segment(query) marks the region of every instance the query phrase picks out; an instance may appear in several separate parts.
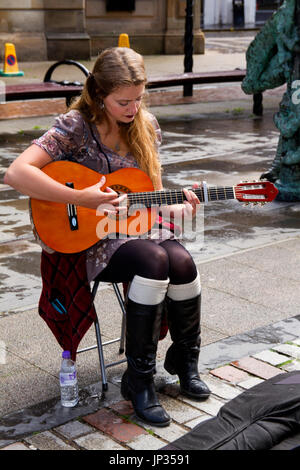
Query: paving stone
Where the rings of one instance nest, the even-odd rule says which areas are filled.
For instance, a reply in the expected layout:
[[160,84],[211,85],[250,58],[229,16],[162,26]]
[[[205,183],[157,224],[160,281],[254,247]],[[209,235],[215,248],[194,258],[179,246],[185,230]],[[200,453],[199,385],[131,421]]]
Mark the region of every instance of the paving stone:
[[122,442],[127,442],[142,434],[147,434],[147,432],[142,428],[133,423],[128,422],[117,416],[110,410],[102,409],[97,412],[84,417],[83,420],[95,427],[104,433],[109,435],[115,439]]
[[192,429],[196,426],[202,422],[203,422],[209,419],[212,419],[212,416],[205,414],[203,414],[197,418],[185,423],[185,426],[190,427],[188,428]]
[[11,444],[3,448],[0,449],[3,450],[14,450],[12,451],[19,450],[30,450],[29,448],[22,443],[20,442],[16,442]]
[[287,344],[279,344],[281,345],[274,346],[272,349],[287,355],[295,358],[300,359],[300,347],[295,345]]
[[227,400],[230,400],[234,398],[240,394],[241,392],[242,391],[224,382],[219,379],[208,376],[206,376],[202,375],[203,378],[205,382],[210,389],[213,394],[219,396],[217,397],[223,398]]
[[237,361],[233,361],[231,364],[238,368],[239,368],[263,379],[268,379],[277,375],[283,371],[275,367],[263,362],[251,357],[246,357]]
[[77,444],[85,449],[90,450],[127,450],[119,444],[114,441],[110,438],[99,432],[94,432],[81,437],[74,440]]
[[148,433],[145,433],[148,435],[141,435],[137,437],[132,441],[128,443],[127,442],[128,448],[129,447],[134,450],[157,450],[161,448],[167,444],[163,441],[154,436],[153,436]]
[[300,370],[300,361],[296,359],[293,360],[287,364],[283,365],[281,368],[286,371],[289,372],[296,371]]
[[290,360],[290,357],[283,354],[280,354],[276,352],[268,350],[264,351],[261,351],[255,354],[252,354],[252,358],[253,356],[254,358],[272,365],[273,366],[278,366],[281,364]]
[[124,401],[124,400],[109,406],[111,407],[110,408],[114,410],[120,414],[120,415],[127,416],[131,416],[134,412],[133,406],[132,405],[130,401]]
[[169,426],[165,427],[158,427],[145,424],[144,424],[138,420],[137,422],[142,426],[144,426],[147,430],[151,430],[152,431],[159,437],[164,439],[169,442],[171,442],[181,437],[185,434],[186,434],[186,430],[177,424],[172,422],[171,422]]
[[182,400],[186,403],[190,404],[196,408],[201,410],[208,414],[213,416],[217,415],[217,414],[219,410],[224,404],[225,403],[211,396],[206,400],[202,401],[203,400],[199,401],[193,400],[187,397],[182,397]]
[[89,433],[94,429],[89,426],[77,420],[66,423],[54,429],[64,436],[69,439],[73,439],[78,437],[84,434],[88,434]]
[[173,420],[181,424],[191,420],[198,417],[202,414],[200,411],[184,403],[180,400],[174,399],[166,395],[158,394],[159,400],[161,404],[165,409]]
[[291,341],[292,343],[297,345],[300,346],[300,338],[296,338],[298,339],[295,339]]
[[264,382],[264,380],[260,378],[256,377],[249,377],[249,378],[239,383],[238,382],[238,386],[242,387],[244,389],[249,389],[260,383]]
[[65,443],[65,442],[50,431],[45,431],[38,434],[33,435],[29,437],[25,438],[25,441],[33,445],[36,449],[41,450],[73,450],[75,448]]
[[264,362],[266,362],[274,366],[279,366],[277,365],[282,364],[290,359],[289,356],[283,355],[270,350],[266,350],[252,355],[252,357],[253,357]]
[[230,365],[225,365],[227,366],[222,366],[213,370],[210,371],[210,374],[235,384],[239,382],[248,378],[249,378],[249,374]]

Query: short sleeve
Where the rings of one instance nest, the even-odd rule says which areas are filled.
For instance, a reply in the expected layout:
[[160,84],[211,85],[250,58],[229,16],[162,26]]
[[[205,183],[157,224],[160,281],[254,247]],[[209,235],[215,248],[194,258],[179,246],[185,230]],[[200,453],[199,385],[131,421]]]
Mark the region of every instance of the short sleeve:
[[53,160],[74,160],[74,156],[79,150],[82,147],[84,138],[84,119],[78,111],[73,110],[56,118],[55,123],[48,131],[39,138],[34,140],[32,143],[37,145],[46,151]]

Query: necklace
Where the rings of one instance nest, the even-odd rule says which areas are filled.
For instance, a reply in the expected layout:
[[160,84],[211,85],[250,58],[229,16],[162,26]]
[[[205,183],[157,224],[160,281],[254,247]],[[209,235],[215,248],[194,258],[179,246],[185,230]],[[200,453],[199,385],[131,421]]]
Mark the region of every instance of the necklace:
[[118,152],[119,150],[120,152],[120,145],[119,140],[115,145],[114,150]]

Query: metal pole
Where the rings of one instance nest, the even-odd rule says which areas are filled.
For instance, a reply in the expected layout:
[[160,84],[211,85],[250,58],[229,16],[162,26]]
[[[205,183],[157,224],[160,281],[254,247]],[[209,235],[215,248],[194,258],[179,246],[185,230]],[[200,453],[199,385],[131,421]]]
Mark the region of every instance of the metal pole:
[[[184,73],[192,72],[193,68],[193,8],[194,0],[186,0],[186,18],[185,25],[184,48],[184,55],[185,53],[184,62]],[[193,96],[193,84],[184,84],[184,89],[183,96]]]

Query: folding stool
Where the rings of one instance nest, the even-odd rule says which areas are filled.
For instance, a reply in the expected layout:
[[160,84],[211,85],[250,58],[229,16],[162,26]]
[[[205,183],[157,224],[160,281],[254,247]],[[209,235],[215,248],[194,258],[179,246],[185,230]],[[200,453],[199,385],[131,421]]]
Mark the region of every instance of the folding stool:
[[[121,333],[120,337],[102,343],[101,331],[97,314],[94,322],[97,344],[89,347],[83,348],[77,351],[77,354],[91,350],[97,348],[98,350],[102,382],[102,391],[104,392],[108,390],[108,385],[106,372],[106,368],[126,362],[126,358],[106,364],[104,359],[103,346],[117,342],[120,342],[119,354],[123,354],[125,349],[124,347],[125,339],[126,320],[126,316],[125,303],[117,283],[112,283],[113,288],[122,312],[122,316]],[[93,286],[92,293],[92,297],[94,301],[97,292],[100,281],[96,279]]]

